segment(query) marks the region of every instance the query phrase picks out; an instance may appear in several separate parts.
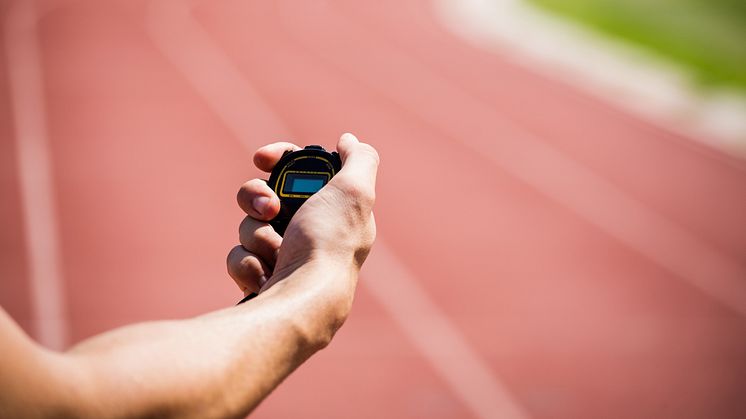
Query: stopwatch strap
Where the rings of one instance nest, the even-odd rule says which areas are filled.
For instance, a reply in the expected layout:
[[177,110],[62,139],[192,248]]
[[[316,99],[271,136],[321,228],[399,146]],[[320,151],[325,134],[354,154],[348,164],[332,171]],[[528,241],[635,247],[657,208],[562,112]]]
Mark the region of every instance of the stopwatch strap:
[[259,294],[253,293],[251,293],[245,297],[235,305],[239,305],[248,301],[252,299],[258,295]]

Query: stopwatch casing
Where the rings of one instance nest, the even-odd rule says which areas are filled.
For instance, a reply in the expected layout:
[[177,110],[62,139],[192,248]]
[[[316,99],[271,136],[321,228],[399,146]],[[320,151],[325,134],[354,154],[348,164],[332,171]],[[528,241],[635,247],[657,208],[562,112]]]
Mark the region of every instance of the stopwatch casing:
[[310,145],[301,150],[295,151],[286,151],[273,169],[267,183],[278,196],[281,203],[280,212],[270,223],[279,235],[283,236],[288,224],[293,216],[307,199],[328,183],[331,179],[341,168],[341,160],[337,152],[327,152],[323,147],[316,145]]

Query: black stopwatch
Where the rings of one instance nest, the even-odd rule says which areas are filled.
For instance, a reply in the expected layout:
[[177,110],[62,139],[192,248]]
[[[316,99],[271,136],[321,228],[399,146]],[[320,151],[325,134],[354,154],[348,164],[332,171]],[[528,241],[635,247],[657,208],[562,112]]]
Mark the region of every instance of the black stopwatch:
[[281,205],[280,212],[270,223],[278,234],[283,236],[288,224],[293,216],[305,201],[324,186],[341,168],[341,159],[337,152],[327,152],[323,147],[316,145],[310,145],[301,150],[295,151],[286,151],[271,172],[268,184],[280,199]]
[[[337,152],[327,152],[323,147],[316,145],[310,145],[301,150],[295,151],[287,150],[273,169],[267,183],[280,199],[281,205],[279,214],[269,222],[280,236],[283,236],[290,220],[306,200],[328,183],[331,178],[338,173],[341,168],[341,159]],[[255,292],[241,299],[238,304],[248,301],[257,296]]]

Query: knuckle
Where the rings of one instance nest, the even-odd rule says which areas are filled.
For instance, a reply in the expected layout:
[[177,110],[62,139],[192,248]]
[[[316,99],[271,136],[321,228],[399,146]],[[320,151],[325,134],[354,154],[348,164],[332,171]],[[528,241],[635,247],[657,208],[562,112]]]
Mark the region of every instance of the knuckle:
[[247,181],[241,185],[238,191],[238,197],[239,199],[247,197],[252,189],[251,186],[251,181]]
[[376,164],[376,165],[380,164],[380,156],[376,149],[372,146],[370,144],[364,143],[360,143],[359,146],[359,150],[369,156]]
[[244,217],[244,218],[239,225],[239,235],[242,237],[247,235],[255,228],[256,220],[248,216]]
[[239,230],[239,241],[244,248],[250,252],[255,253],[263,258],[266,263],[273,264],[276,259],[276,254],[281,244],[282,240],[280,236],[275,232],[271,225],[246,217]]
[[239,241],[243,246],[246,250],[251,250],[255,247],[257,224],[256,220],[246,216],[239,226]]
[[245,257],[240,261],[239,266],[241,271],[248,275],[252,277],[258,277],[262,272],[262,268],[260,263],[256,256],[250,255]]
[[267,224],[259,226],[253,231],[253,236],[255,241],[263,244],[272,245],[274,242],[275,237],[275,233],[272,227]]
[[375,192],[372,188],[362,187],[357,187],[351,191],[351,197],[357,203],[356,207],[359,207],[361,211],[368,212],[373,206],[375,202],[376,197]]
[[229,275],[236,280],[245,280],[258,278],[262,273],[263,269],[259,260],[240,246],[235,246],[229,254],[227,266]]
[[345,196],[346,200],[357,206],[364,207],[371,207],[375,201],[375,191],[374,189],[345,178],[340,180],[337,186],[341,193]]
[[236,264],[237,262],[245,251],[241,245],[237,245],[232,248],[229,252],[227,258],[227,263],[229,266],[233,264]]
[[260,194],[263,189],[267,187],[263,180],[259,179],[253,179],[244,183],[238,190],[236,198],[239,205],[247,214],[252,210],[252,202],[255,197]]

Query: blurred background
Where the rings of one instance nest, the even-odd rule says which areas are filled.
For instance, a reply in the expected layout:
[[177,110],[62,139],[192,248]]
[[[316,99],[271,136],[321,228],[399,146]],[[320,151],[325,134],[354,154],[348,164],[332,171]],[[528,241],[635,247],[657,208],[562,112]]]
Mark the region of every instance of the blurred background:
[[684,65],[691,70],[700,86],[724,86],[746,88],[746,49],[741,41],[746,35],[746,3],[738,0],[719,0],[713,1],[693,0],[673,1],[609,0],[598,1],[584,0],[528,0],[532,3],[605,34],[627,40]]
[[[262,175],[251,165],[252,152],[265,143],[281,140],[332,147],[346,130],[375,145],[382,156],[376,210],[379,239],[364,269],[352,315],[333,343],[288,378],[254,413],[258,418],[744,418],[746,414],[746,181],[741,105],[746,79],[746,11],[741,1],[564,1],[438,0],[325,1],[7,0],[1,3],[0,89],[0,303],[32,337],[50,348],[64,349],[92,335],[133,322],[192,316],[234,304],[241,295],[225,271],[225,256],[236,243],[241,213],[234,196],[243,181]],[[570,41],[553,35],[556,26],[579,28]],[[656,58],[627,60],[630,49]],[[709,106],[713,91],[730,99]],[[657,95],[662,85],[678,105]]]

